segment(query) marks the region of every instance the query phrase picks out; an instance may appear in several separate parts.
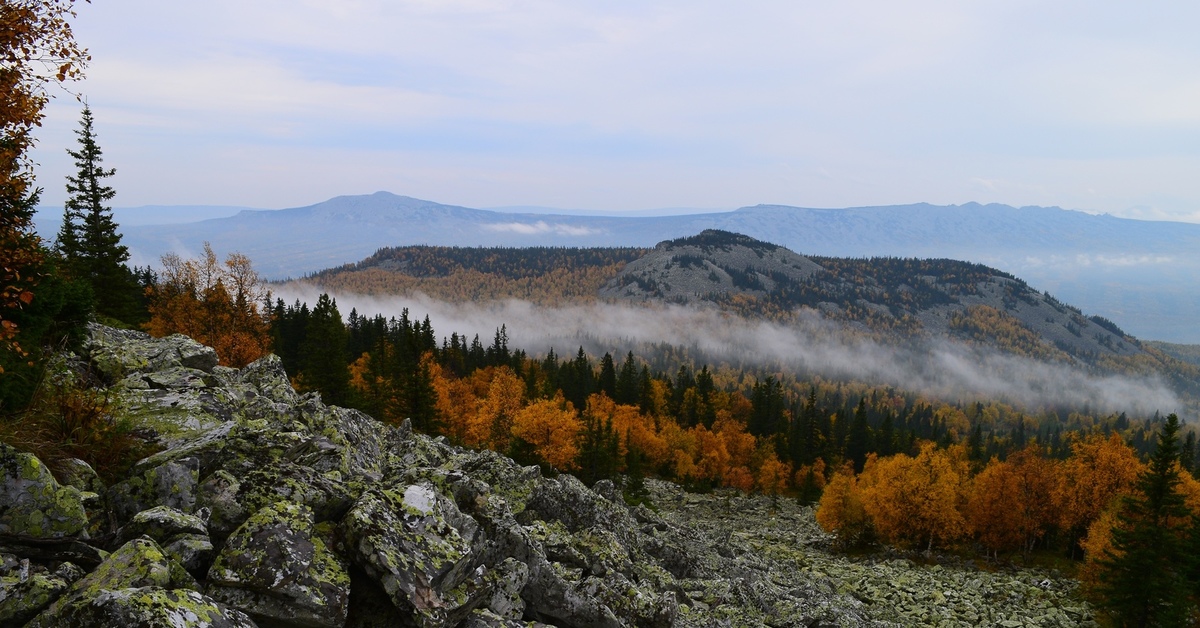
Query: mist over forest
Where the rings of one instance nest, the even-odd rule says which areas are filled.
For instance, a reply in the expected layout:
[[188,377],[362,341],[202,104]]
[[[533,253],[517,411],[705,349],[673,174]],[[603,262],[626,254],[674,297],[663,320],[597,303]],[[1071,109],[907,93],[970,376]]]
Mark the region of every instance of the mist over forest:
[[[428,315],[440,338],[454,332],[488,340],[504,324],[511,345],[538,356],[552,349],[560,355],[572,355],[580,345],[591,355],[622,354],[646,345],[665,344],[689,349],[698,358],[771,371],[788,370],[800,375],[888,384],[949,401],[994,398],[1021,405],[1032,411],[1049,406],[1089,407],[1097,412],[1144,415],[1182,411],[1180,400],[1160,378],[1092,374],[1082,366],[1045,362],[945,340],[929,341],[916,346],[891,346],[867,339],[847,337],[836,325],[809,315],[798,326],[748,320],[712,309],[669,305],[643,306],[603,303],[548,308],[519,300],[461,304],[441,301],[421,295],[406,297],[382,297],[346,293],[333,295],[344,318],[353,310],[364,316],[398,316],[405,307],[418,320]],[[299,281],[273,285],[274,296],[289,304],[297,300],[312,304],[324,290]]]

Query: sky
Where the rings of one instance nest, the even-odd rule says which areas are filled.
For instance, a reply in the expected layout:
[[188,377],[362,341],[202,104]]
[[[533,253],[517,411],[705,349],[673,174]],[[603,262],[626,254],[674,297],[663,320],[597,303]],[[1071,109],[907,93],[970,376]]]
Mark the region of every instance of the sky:
[[[971,202],[1053,206],[1134,218],[1200,222],[1200,37],[1200,2],[950,0],[806,2],[421,0],[208,0],[204,2],[108,0],[78,5],[75,36],[94,56],[85,81],[74,86],[90,103],[106,165],[116,167],[114,205],[219,205],[278,208],[308,205],[339,195],[386,191],[469,207],[536,206],[617,212],[663,207],[727,209],[764,203],[819,207]],[[51,104],[34,154],[46,205],[61,205],[81,104],[64,93]]]

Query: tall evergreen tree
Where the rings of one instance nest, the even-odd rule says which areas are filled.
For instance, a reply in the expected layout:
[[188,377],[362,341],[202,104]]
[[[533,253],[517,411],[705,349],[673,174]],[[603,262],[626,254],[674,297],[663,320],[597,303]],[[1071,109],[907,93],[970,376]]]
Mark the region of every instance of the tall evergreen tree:
[[598,391],[604,393],[611,399],[616,399],[616,393],[617,375],[615,367],[615,363],[611,353],[606,352],[601,360],[600,370],[597,382]]
[[144,316],[140,313],[138,282],[132,271],[123,264],[129,259],[128,248],[123,244],[110,208],[107,204],[115,195],[115,190],[103,181],[115,174],[115,168],[104,168],[101,148],[96,141],[91,108],[85,105],[77,132],[79,149],[66,151],[75,161],[77,174],[67,177],[66,189],[68,196],[56,245],[68,272],[91,286],[97,313],[129,322],[139,322]]
[[303,389],[320,391],[325,402],[336,405],[345,405],[349,398],[349,374],[346,347],[348,335],[335,302],[326,294],[321,294],[308,319],[303,341],[299,349],[300,371],[298,379]]
[[1148,467],[1139,478],[1137,493],[1124,499],[1112,535],[1112,548],[1100,561],[1099,604],[1109,612],[1120,626],[1184,626],[1188,611],[1187,561],[1184,555],[1185,530],[1181,529],[1190,514],[1178,489],[1180,481],[1176,471],[1179,454],[1178,432],[1180,425],[1176,414],[1170,414],[1160,430],[1155,450]]
[[853,420],[850,425],[846,443],[846,458],[853,461],[856,473],[862,472],[870,445],[870,430],[867,419],[866,400],[864,396],[860,401],[855,411]]

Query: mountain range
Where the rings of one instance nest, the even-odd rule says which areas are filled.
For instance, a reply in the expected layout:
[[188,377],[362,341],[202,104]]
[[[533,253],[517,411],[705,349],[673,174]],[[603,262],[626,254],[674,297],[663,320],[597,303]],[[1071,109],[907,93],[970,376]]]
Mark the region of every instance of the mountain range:
[[154,263],[164,252],[197,253],[208,240],[220,254],[237,250],[249,256],[267,278],[296,277],[362,259],[381,247],[417,244],[464,246],[653,246],[659,242],[714,229],[740,233],[808,255],[848,257],[879,256],[958,259],[984,264],[1023,278],[1036,290],[1049,292],[1089,313],[1108,318],[1139,338],[1200,344],[1200,225],[1132,220],[1056,208],[975,204],[941,206],[922,204],[832,209],[760,205],[724,212],[645,217],[501,212],[448,205],[382,192],[369,195],[338,197],[306,207],[277,210],[243,210],[236,215],[182,224],[125,226],[123,232],[136,264]]

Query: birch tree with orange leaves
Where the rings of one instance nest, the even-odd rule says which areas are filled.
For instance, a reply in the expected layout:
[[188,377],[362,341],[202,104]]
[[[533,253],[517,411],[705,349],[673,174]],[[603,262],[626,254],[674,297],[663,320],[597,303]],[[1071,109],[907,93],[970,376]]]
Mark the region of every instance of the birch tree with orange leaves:
[[966,533],[966,522],[961,510],[965,497],[967,470],[965,455],[953,455],[945,450],[939,450],[934,443],[924,443],[915,459],[902,453],[888,458],[872,460],[859,478],[865,510],[870,517],[876,532],[883,540],[897,545],[930,549],[935,545],[944,546],[960,539]]
[[1057,511],[1054,505],[1053,494],[1058,482],[1056,463],[1044,458],[1036,445],[1030,445],[1002,462],[994,458],[973,480],[965,511],[970,529],[983,546],[994,554],[1018,550],[1028,553],[1058,520]]
[[[836,536],[835,544],[843,549],[853,546],[870,534],[871,523],[863,502],[858,479],[853,472],[853,468],[844,466],[833,477],[825,487],[818,504],[816,515],[816,521],[825,531]],[[874,465],[877,461],[872,453],[868,458],[867,464]]]
[[1116,433],[1108,436],[1098,434],[1072,443],[1072,455],[1063,463],[1058,483],[1053,492],[1054,499],[1059,513],[1059,525],[1073,539],[1079,539],[1088,528],[1118,496],[1131,493],[1144,466],[1135,453]]

